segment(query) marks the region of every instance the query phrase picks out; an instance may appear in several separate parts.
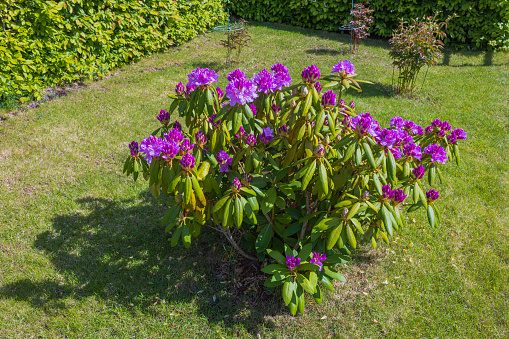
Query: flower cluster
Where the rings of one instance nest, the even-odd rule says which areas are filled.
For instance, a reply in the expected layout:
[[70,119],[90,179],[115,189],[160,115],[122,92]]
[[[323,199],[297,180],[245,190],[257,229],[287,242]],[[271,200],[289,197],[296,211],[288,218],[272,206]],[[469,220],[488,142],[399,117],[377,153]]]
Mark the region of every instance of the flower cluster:
[[430,203],[438,199],[440,195],[439,196],[439,192],[432,189],[430,189],[426,194],[427,201]]
[[276,80],[276,78],[273,73],[268,72],[265,68],[261,72],[253,76],[252,81],[257,87],[258,92],[263,92],[261,93],[269,94],[274,91],[278,88]]
[[258,97],[256,85],[245,78],[234,78],[226,87],[226,96],[230,101],[230,106],[235,106],[236,104],[243,105],[254,101],[254,99]]
[[282,90],[284,86],[285,87],[290,86],[292,80],[289,74],[289,71],[287,67],[279,63],[275,63],[271,68],[271,69],[274,73],[275,81],[277,90]]
[[331,106],[335,106],[336,104],[336,98],[337,94],[332,91],[328,91],[324,93],[322,97],[322,106],[326,107]]
[[334,65],[331,73],[339,73],[340,75],[344,75],[348,74],[355,75],[355,68],[353,64],[349,61],[348,60],[344,60]]
[[370,113],[362,113],[352,118],[350,122],[350,127],[360,136],[370,135],[374,137],[377,137],[380,131],[380,127],[377,121],[373,119]]
[[198,87],[207,85],[211,83],[219,81],[218,80],[218,76],[215,72],[214,70],[210,70],[207,68],[204,69],[198,68],[195,70],[191,71],[191,72],[188,76],[188,81],[189,79],[188,85]]
[[169,124],[171,117],[169,112],[166,112],[163,108],[163,111],[162,109],[157,117],[157,118],[161,123],[163,126],[167,126]]
[[129,147],[131,154],[132,157],[137,157],[139,152],[139,147],[138,142],[134,141],[132,141],[129,145]]
[[185,153],[187,154],[184,154],[180,160],[179,160],[181,165],[184,169],[189,170],[195,167],[195,159],[193,155],[189,153]]
[[319,265],[320,267],[319,271],[322,271],[323,265],[322,261],[326,260],[327,259],[326,254],[320,255],[320,253],[314,252],[312,254],[312,258],[309,263],[313,263]]
[[228,166],[232,164],[233,158],[229,154],[222,150],[220,150],[216,158],[218,162],[220,165],[220,172],[229,172],[229,168]]
[[267,128],[263,128],[262,133],[260,136],[260,139],[265,145],[271,141],[272,141],[273,137],[273,133],[274,131],[269,127],[265,127]]
[[256,138],[253,134],[249,134],[246,138],[245,141],[249,146],[253,146],[256,145]]
[[420,165],[415,168],[414,168],[412,172],[414,176],[416,179],[420,179],[423,178],[424,174],[425,174],[425,170],[424,166]]
[[304,83],[313,84],[317,82],[321,75],[319,68],[315,65],[311,65],[304,69],[301,74],[302,79]]
[[183,84],[181,83],[183,82],[180,82],[176,85],[175,90],[176,94],[179,96],[181,96],[185,94],[185,88]]
[[242,186],[241,182],[238,178],[234,178],[234,179],[231,186],[232,191],[235,193],[239,192]]
[[403,202],[407,196],[403,194],[403,190],[402,189],[398,189],[392,190],[390,186],[388,185],[384,185],[386,186],[382,186],[382,199],[386,200],[386,201],[390,200],[393,205],[397,206]]
[[286,258],[286,262],[285,262],[289,270],[293,270],[296,267],[300,265],[301,259],[297,257],[294,257],[294,255],[288,256],[287,254]]
[[431,162],[439,162],[443,164],[448,160],[447,155],[443,147],[440,146],[436,144],[432,144],[424,148],[424,153],[430,155],[431,155]]

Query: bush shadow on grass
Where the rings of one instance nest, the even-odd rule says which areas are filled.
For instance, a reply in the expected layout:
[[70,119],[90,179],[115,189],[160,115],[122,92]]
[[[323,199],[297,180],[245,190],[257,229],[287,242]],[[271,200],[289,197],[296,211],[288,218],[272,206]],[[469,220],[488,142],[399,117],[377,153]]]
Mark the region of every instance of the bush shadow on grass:
[[[23,279],[3,286],[0,290],[0,297],[29,302],[35,307],[47,310],[64,309],[75,300],[81,300],[91,297],[100,298],[108,305],[121,305],[132,312],[137,311],[164,316],[175,303],[194,303],[197,313],[204,315],[210,322],[232,327],[238,325],[253,333],[257,332],[263,324],[265,316],[287,313],[278,297],[237,293],[232,278],[236,274],[235,270],[221,274],[230,245],[223,241],[219,234],[205,226],[202,230],[203,234],[195,240],[190,250],[185,250],[181,244],[171,249],[168,237],[160,223],[160,217],[163,210],[160,204],[155,204],[149,193],[145,192],[142,196],[145,200],[140,204],[136,204],[134,199],[115,201],[97,198],[85,198],[77,200],[83,213],[56,215],[53,219],[53,230],[44,232],[38,235],[33,245],[48,257],[54,267],[63,277],[38,281]],[[234,263],[231,254],[229,262]],[[226,265],[234,268],[236,264]]]
[[374,82],[373,84],[363,83],[359,84],[361,85],[362,92],[358,92],[354,89],[350,89],[347,91],[348,95],[356,98],[375,97],[384,97],[389,98],[398,96],[396,89],[389,83]]

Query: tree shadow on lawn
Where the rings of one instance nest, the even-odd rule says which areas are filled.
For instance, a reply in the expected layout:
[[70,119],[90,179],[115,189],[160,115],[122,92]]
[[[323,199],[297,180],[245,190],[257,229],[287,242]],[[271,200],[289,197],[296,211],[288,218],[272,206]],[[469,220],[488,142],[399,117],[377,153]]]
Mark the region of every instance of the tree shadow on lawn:
[[[230,326],[240,325],[255,334],[263,325],[265,316],[287,313],[280,299],[267,292],[257,293],[247,290],[240,294],[236,287],[240,282],[237,273],[241,264],[234,263],[235,259],[225,251],[230,248],[216,232],[206,227],[202,229],[203,234],[193,241],[192,247],[186,251],[181,244],[171,249],[168,237],[160,223],[163,210],[160,204],[155,204],[149,193],[143,193],[144,203],[135,204],[135,199],[116,201],[97,198],[85,198],[76,200],[86,212],[58,215],[53,218],[53,230],[38,234],[34,246],[48,256],[54,267],[64,278],[47,279],[39,281],[24,279],[3,286],[0,290],[0,297],[30,302],[33,306],[47,310],[65,309],[71,300],[82,300],[92,296],[103,299],[108,304],[118,304],[133,312],[137,309],[145,313],[165,315],[174,304],[194,303],[198,313],[203,314],[210,322]],[[164,302],[169,308],[160,308]]]

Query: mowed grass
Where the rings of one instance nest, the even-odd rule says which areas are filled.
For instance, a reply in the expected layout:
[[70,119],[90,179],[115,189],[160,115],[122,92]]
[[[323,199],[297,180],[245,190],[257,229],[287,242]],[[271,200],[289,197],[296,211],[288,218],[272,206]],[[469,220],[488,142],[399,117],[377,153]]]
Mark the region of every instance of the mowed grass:
[[373,250],[366,244],[353,253],[353,261],[342,267],[348,283],[336,285],[335,293],[328,293],[322,305],[308,304],[304,315],[291,318],[280,297],[249,291],[238,293],[235,287],[239,280],[235,255],[230,246],[208,228],[189,250],[171,247],[159,221],[165,205],[152,199],[143,180],[135,183],[121,173],[128,142],[146,137],[157,127],[156,113],[170,105],[167,95],[195,67],[209,67],[218,71],[223,89],[230,69],[223,64],[225,52],[218,42],[224,37],[219,33],[211,33],[123,68],[119,74],[105,80],[86,83],[84,87],[0,122],[0,338],[109,337],[217,338],[228,337],[295,338],[505,338],[509,336],[509,61],[508,53],[457,52],[447,49],[443,62],[429,70],[424,88],[412,99],[395,96],[391,89],[392,70],[386,41],[367,40],[356,55],[344,54],[349,42],[346,35],[301,29],[282,25],[253,24],[251,45],[243,52],[240,68],[250,75],[279,61],[289,67],[293,79],[298,79],[302,69],[314,62],[326,75],[335,63],[346,58],[355,64],[359,79],[374,81],[373,85],[364,84],[362,93],[346,92],[345,101],[355,100],[359,112],[371,112],[384,127],[395,114],[425,126],[434,118],[444,119],[468,132],[468,139],[461,144],[462,166],[450,163],[443,169],[445,181],[440,187],[442,224],[434,230],[428,226],[422,210],[408,216],[408,227],[397,234],[392,244]]

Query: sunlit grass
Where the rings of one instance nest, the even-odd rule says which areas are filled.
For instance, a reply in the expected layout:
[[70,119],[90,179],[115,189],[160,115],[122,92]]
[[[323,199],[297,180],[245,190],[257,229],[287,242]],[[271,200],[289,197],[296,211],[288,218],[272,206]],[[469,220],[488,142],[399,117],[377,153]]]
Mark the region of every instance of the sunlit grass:
[[509,336],[509,94],[509,56],[503,53],[459,52],[448,50],[442,63],[429,69],[424,86],[410,99],[395,96],[391,89],[392,70],[386,41],[368,40],[354,56],[345,53],[349,43],[345,35],[274,25],[255,24],[252,30],[253,41],[238,66],[250,75],[279,61],[288,66],[293,78],[298,78],[303,67],[316,63],[325,75],[337,61],[348,58],[355,64],[359,79],[371,80],[375,85],[363,85],[363,93],[347,92],[345,100],[355,100],[358,110],[371,112],[384,126],[395,114],[426,126],[434,118],[444,119],[468,132],[468,140],[462,144],[462,164],[445,166],[440,202],[443,222],[438,229],[429,229],[421,212],[409,215],[408,227],[397,234],[393,244],[372,251],[367,245],[354,253],[354,260],[342,269],[348,280],[318,306],[310,303],[304,316],[290,317],[280,298],[261,300],[253,295],[235,295],[232,271],[228,277],[217,277],[222,260],[234,260],[228,245],[208,230],[190,250],[171,248],[160,225],[161,204],[154,201],[143,182],[134,183],[121,174],[123,160],[128,152],[127,143],[147,136],[157,125],[156,114],[169,104],[167,95],[194,67],[213,67],[220,75],[220,86],[226,86],[226,74],[234,68],[224,66],[225,50],[218,44],[222,34],[212,33],[125,67],[117,76],[87,84],[84,88],[15,115],[0,111],[8,119],[0,124],[0,337],[229,337],[260,337],[345,338],[361,337],[492,338]]

